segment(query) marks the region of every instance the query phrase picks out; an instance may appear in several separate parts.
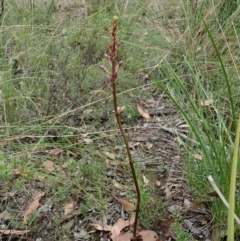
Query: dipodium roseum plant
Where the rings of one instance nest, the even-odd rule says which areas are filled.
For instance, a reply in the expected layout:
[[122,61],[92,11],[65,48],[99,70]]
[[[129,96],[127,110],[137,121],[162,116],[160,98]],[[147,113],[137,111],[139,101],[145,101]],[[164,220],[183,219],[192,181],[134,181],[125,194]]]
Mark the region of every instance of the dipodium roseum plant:
[[122,126],[120,116],[121,118],[121,113],[123,112],[122,108],[118,108],[117,102],[116,87],[118,76],[119,71],[123,63],[123,61],[116,63],[116,59],[118,50],[120,45],[121,44],[117,42],[117,34],[118,18],[114,16],[112,24],[111,40],[111,43],[109,49],[109,54],[104,54],[104,57],[107,61],[111,67],[111,70],[108,70],[105,66],[101,65],[99,67],[102,71],[106,73],[106,82],[112,86],[112,90],[114,107],[117,124],[119,128],[122,135],[124,141],[131,170],[136,190],[137,198],[136,211],[133,232],[133,236],[132,241],[137,241],[137,234],[136,236],[137,228],[138,218],[140,206],[140,192],[135,169],[133,160],[131,154],[130,150],[129,143],[124,130]]

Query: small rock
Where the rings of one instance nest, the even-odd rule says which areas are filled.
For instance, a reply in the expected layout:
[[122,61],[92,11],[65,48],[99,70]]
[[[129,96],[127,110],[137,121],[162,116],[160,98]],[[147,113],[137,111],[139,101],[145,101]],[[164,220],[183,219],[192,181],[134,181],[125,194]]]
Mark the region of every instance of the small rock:
[[183,207],[179,205],[173,205],[169,207],[168,210],[169,212],[174,213],[181,213],[183,211]]
[[106,152],[108,151],[104,152],[104,153],[109,159],[114,160],[115,158],[115,154],[114,153]]
[[106,172],[106,176],[110,177],[115,175],[114,174],[111,170],[110,170]]
[[73,232],[74,236],[74,239],[77,240],[83,240],[84,239],[85,240],[90,239],[90,235],[86,231],[82,229],[80,232]]
[[46,204],[44,205],[39,208],[39,212],[44,213],[46,213],[51,212],[52,206],[53,205],[48,205]]
[[40,238],[36,238],[36,241],[42,241],[44,239]]
[[187,210],[192,204],[188,199],[184,199],[184,206]]
[[126,196],[127,193],[125,192],[121,192],[120,191],[119,196],[123,197]]
[[10,220],[11,216],[10,218],[10,215],[6,209],[5,211],[3,211],[0,215],[0,219],[4,220],[2,221],[6,221]]
[[192,222],[186,219],[184,220],[183,221],[183,222],[191,232],[192,233],[196,236],[200,237],[201,234],[200,230],[194,227]]

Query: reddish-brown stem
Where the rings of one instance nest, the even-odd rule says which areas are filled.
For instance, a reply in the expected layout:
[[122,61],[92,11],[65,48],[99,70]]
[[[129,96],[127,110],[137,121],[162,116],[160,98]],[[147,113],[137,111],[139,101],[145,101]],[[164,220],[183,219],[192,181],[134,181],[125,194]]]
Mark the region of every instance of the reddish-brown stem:
[[125,132],[122,126],[120,117],[121,113],[122,112],[118,110],[117,102],[116,87],[116,79],[115,75],[116,67],[116,61],[115,61],[117,53],[116,33],[117,31],[117,17],[114,17],[113,21],[112,36],[111,52],[112,76],[112,81],[111,79],[112,85],[112,90],[114,106],[115,113],[117,124],[119,128],[124,141],[131,170],[136,190],[137,196],[136,212],[135,217],[133,232],[133,236],[132,241],[136,241],[137,239],[136,235],[137,229],[138,219],[140,207],[140,199],[141,201],[140,191],[138,183],[135,169],[134,164],[130,150],[129,143]]

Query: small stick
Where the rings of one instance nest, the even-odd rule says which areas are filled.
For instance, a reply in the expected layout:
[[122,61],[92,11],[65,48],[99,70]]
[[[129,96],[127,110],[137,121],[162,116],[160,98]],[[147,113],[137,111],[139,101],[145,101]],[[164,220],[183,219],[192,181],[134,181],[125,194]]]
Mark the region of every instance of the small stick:
[[[219,197],[227,208],[229,208],[229,205],[225,198],[217,186],[214,180],[210,174],[208,177],[208,179],[209,181],[212,186],[217,193]],[[236,222],[240,225],[240,220],[234,212],[234,218]]]

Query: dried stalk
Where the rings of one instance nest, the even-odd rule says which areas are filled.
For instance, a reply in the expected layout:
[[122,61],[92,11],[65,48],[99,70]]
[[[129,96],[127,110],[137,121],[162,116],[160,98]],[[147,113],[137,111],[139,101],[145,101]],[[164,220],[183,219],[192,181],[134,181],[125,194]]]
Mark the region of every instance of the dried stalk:
[[125,132],[122,126],[121,121],[121,116],[122,110],[118,107],[117,103],[116,86],[116,82],[118,75],[119,70],[122,65],[122,61],[120,61],[116,66],[116,58],[119,46],[119,44],[117,41],[117,32],[118,18],[114,16],[112,26],[112,31],[111,35],[112,39],[110,47],[110,56],[106,54],[105,55],[106,60],[110,63],[111,67],[111,71],[108,71],[106,67],[101,65],[99,66],[101,70],[108,74],[106,81],[112,85],[112,90],[114,107],[117,124],[119,128],[124,141],[131,170],[135,186],[137,197],[136,211],[133,232],[133,236],[132,241],[137,241],[137,229],[138,219],[140,207],[140,202],[141,198],[140,195],[140,191],[136,175],[136,173],[133,160],[131,154],[128,140]]

